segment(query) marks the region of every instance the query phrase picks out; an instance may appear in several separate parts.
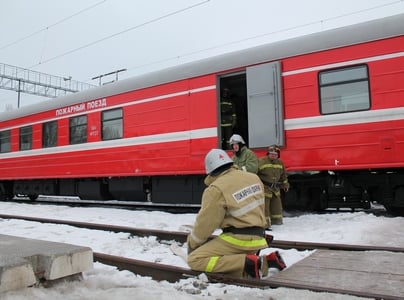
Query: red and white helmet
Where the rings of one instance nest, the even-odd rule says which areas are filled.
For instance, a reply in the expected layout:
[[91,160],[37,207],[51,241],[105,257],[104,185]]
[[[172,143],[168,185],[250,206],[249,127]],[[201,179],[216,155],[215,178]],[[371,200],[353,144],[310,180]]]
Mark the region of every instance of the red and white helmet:
[[207,174],[211,173],[218,168],[224,165],[229,164],[233,164],[233,161],[224,150],[218,149],[211,149],[207,154],[205,158],[205,169]]

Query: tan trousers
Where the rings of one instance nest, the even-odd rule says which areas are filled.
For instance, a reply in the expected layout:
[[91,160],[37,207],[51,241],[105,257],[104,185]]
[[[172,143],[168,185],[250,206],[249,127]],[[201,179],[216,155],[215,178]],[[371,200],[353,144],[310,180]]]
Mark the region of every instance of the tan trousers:
[[[225,273],[232,276],[240,277],[244,277],[244,271],[245,259],[247,254],[255,254],[257,251],[266,247],[245,247],[231,244],[224,241],[219,238],[214,238],[191,252],[188,257],[188,264],[192,270],[204,272],[221,273]],[[260,237],[247,235],[233,235],[234,237],[246,240],[252,240],[261,239]]]
[[272,224],[282,224],[283,222],[283,208],[282,204],[280,191],[275,191],[268,189],[270,188],[265,187],[265,215],[267,223],[267,228],[271,227]]

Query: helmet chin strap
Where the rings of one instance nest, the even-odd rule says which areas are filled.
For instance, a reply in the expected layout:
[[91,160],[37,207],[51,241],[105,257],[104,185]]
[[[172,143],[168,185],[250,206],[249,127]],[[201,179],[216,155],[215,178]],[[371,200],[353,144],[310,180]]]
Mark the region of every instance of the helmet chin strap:
[[242,144],[240,143],[238,143],[239,146],[237,151],[233,150],[233,151],[237,157],[238,156],[242,153],[241,152]]
[[233,163],[229,163],[227,164],[226,164],[217,168],[218,169],[213,170],[209,175],[214,176],[216,176],[231,168],[233,165]]

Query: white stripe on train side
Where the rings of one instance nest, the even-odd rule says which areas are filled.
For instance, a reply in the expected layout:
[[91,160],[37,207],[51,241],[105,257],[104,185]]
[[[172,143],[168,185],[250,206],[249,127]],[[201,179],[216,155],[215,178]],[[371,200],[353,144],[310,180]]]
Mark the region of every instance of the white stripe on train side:
[[391,59],[400,57],[404,56],[404,52],[398,52],[396,53],[388,54],[370,57],[359,59],[351,60],[342,62],[323,65],[312,67],[305,68],[291,71],[286,71],[282,73],[282,76],[287,76],[299,74],[309,72],[322,70],[327,69],[336,68],[350,65],[361,64],[376,61]]
[[[202,129],[168,133],[107,141],[103,141],[80,144],[30,150],[8,153],[1,153],[0,159],[57,153],[61,153],[73,151],[82,151],[94,149],[102,149],[106,148],[150,144],[165,142],[170,142],[194,139],[216,137],[218,136],[217,127]],[[285,130],[295,130],[299,129],[358,124],[399,120],[404,119],[404,107],[390,108],[337,114],[285,119]],[[404,56],[404,52],[389,54],[359,59],[295,70],[291,71],[283,72],[281,76],[287,76],[331,68],[387,59],[391,59]],[[153,97],[128,102],[123,104],[108,106],[108,109],[162,100],[191,93],[201,92],[216,89],[216,84],[204,87]],[[4,130],[61,119],[84,114],[82,113],[72,114],[57,118],[58,117],[50,118],[35,122],[21,124],[3,129]],[[90,112],[100,111],[105,109],[105,107],[94,110]]]
[[[149,102],[164,100],[175,97],[180,96],[212,90],[216,89],[216,85],[212,85],[203,87],[167,94],[153,97],[136,100],[134,100],[120,104],[103,107],[86,112],[91,113],[99,111],[107,110],[117,108],[134,105],[137,105]],[[63,116],[43,119],[39,121],[23,123],[13,126],[3,128],[2,130],[7,130],[32,125],[39,124],[52,121],[59,120],[76,116],[84,115],[86,113],[82,111],[77,113],[67,114]],[[57,108],[56,111],[61,108]],[[42,113],[41,111],[37,113]],[[110,96],[105,98],[112,97]]]
[[172,142],[193,140],[194,139],[199,139],[217,137],[217,130],[216,126],[211,128],[207,128],[185,131],[159,134],[137,137],[87,143],[54,147],[45,148],[21,151],[16,152],[4,153],[0,154],[0,159],[31,156],[40,155],[59,154],[74,151],[80,151],[104,149],[122,147],[151,144]]
[[369,123],[390,121],[399,120],[404,120],[404,107],[400,107],[396,108],[392,108],[365,111],[353,112],[341,114],[325,115],[318,116],[287,119],[285,121],[285,130],[291,130],[311,128],[316,128],[330,126],[334,126],[349,125]]

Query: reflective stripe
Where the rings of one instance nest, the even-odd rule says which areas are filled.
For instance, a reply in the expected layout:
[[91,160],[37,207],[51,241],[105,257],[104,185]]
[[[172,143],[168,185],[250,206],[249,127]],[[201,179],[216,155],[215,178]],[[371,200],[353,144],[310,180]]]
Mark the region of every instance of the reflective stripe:
[[271,214],[271,219],[282,219],[283,215],[282,217],[282,214]]
[[235,217],[241,216],[265,203],[265,199],[264,198],[260,198],[262,199],[257,200],[246,205],[240,208],[235,210],[229,211],[229,214]]
[[213,270],[219,258],[218,256],[212,256],[209,260],[209,261],[205,269],[206,272],[213,272]]
[[268,193],[265,193],[265,196],[268,198],[272,198],[273,194],[274,194],[279,197],[281,195],[280,191],[272,191]]
[[259,167],[261,168],[258,169],[262,170],[268,168],[274,168],[283,169],[283,166],[280,164],[265,164]]
[[254,195],[258,195],[262,193],[262,189],[260,184],[256,183],[258,184],[254,184],[244,187],[241,189],[237,191],[232,194],[234,200],[238,203],[242,202],[250,198]]
[[260,247],[264,247],[268,246],[266,241],[265,238],[263,238],[256,240],[248,240],[250,241],[236,239],[236,238],[227,234],[222,234],[218,236],[220,237],[219,238],[233,245],[244,247],[250,247],[255,248]]

